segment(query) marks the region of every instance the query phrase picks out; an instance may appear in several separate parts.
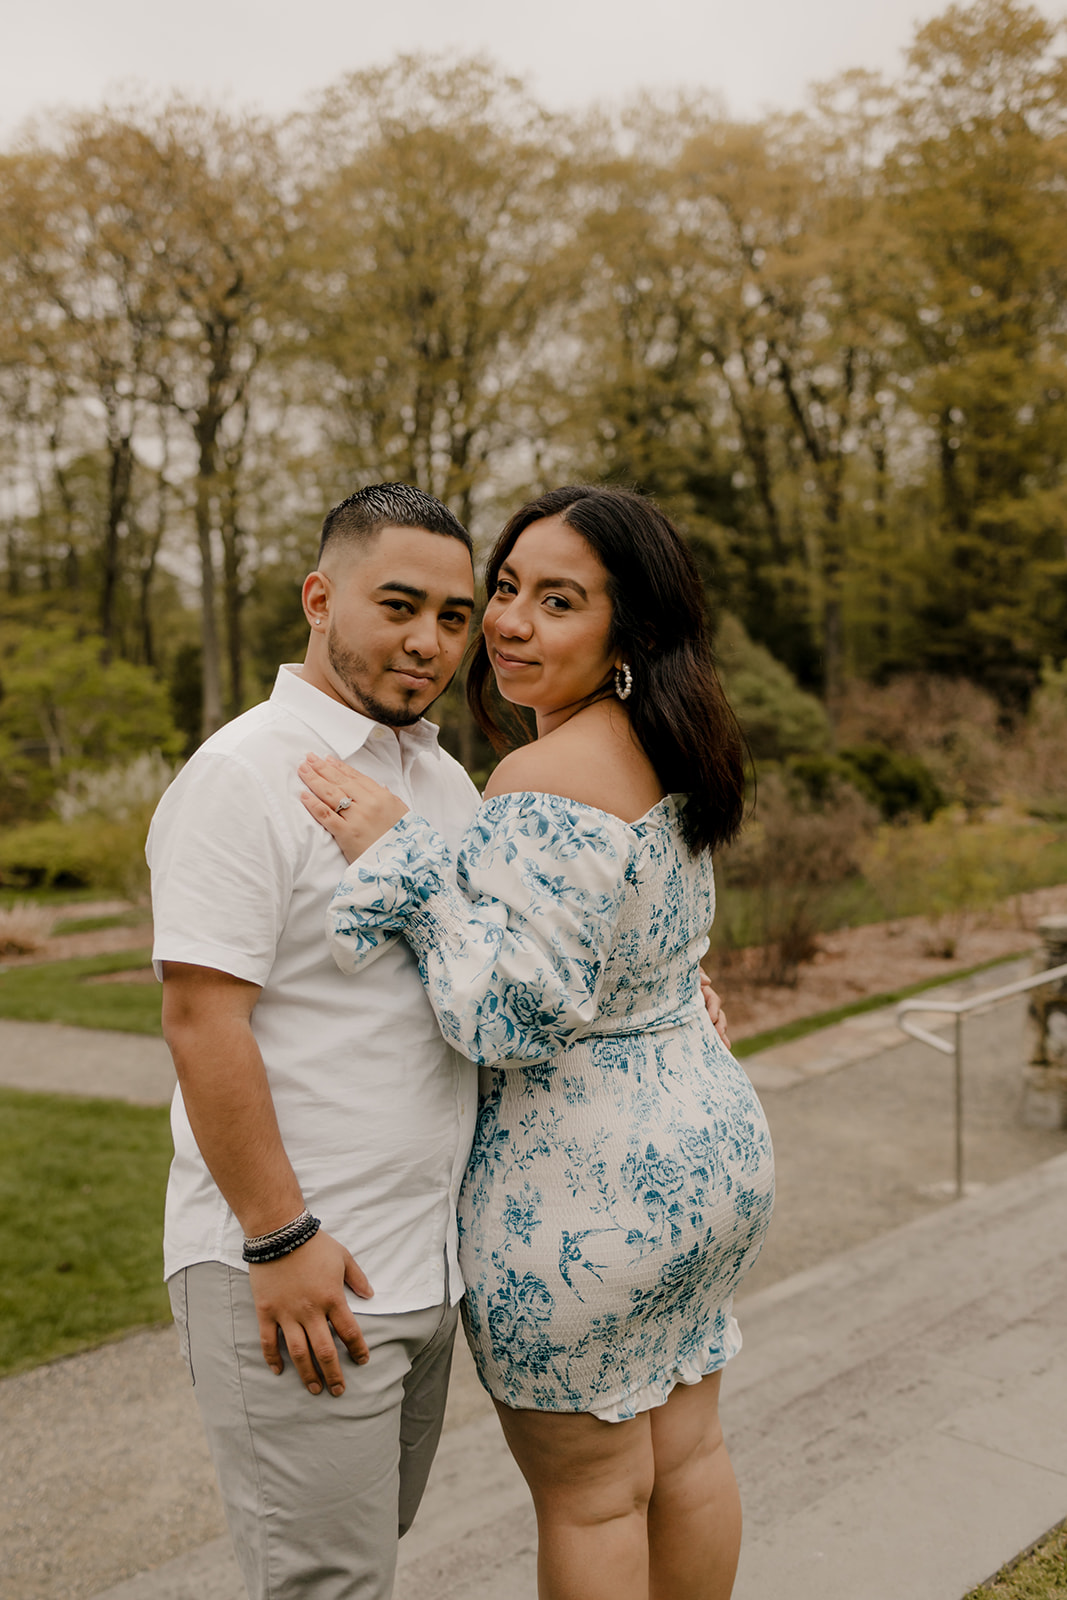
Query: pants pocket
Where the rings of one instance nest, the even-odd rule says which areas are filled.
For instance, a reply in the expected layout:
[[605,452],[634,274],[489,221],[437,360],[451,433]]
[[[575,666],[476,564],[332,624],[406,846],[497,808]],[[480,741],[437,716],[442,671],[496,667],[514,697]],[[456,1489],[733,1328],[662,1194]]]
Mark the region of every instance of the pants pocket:
[[188,1318],[188,1308],[187,1269],[182,1269],[167,1282],[174,1323],[178,1332],[180,1352],[188,1368],[193,1386],[195,1387],[195,1376],[191,1353]]

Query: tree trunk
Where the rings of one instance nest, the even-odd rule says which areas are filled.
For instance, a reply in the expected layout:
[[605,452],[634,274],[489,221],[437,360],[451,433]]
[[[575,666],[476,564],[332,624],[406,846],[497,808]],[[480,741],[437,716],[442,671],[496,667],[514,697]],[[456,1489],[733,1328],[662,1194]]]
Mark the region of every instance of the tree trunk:
[[840,712],[844,689],[844,650],[841,587],[844,564],[844,550],[841,535],[842,485],[844,460],[839,452],[826,466],[830,476],[830,486],[825,500],[822,567],[823,603],[824,696],[831,724],[835,729]]
[[223,612],[229,673],[229,688],[228,707],[230,717],[238,716],[243,706],[243,610],[244,598],[240,587],[241,536],[236,517],[236,498],[234,495],[222,522],[221,531],[223,546]]
[[202,706],[201,735],[204,740],[223,725],[219,639],[216,615],[216,579],[212,546],[212,502],[216,487],[217,436],[221,421],[221,412],[210,403],[198,412],[195,431],[199,449],[195,512],[201,573]]
[[100,610],[100,628],[103,639],[103,661],[108,662],[114,653],[116,630],[116,604],[120,574],[120,552],[121,532],[126,520],[132,476],[133,459],[132,442],[129,434],[120,433],[109,440],[109,471],[107,524],[105,534]]
[[875,470],[875,515],[876,547],[878,566],[877,578],[875,635],[882,659],[879,666],[889,659],[892,647],[890,554],[887,527],[888,448],[884,432],[879,428],[872,436],[871,447]]
[[8,595],[14,598],[21,594],[21,578],[20,555],[14,526],[9,526],[7,534],[6,573]]
[[170,461],[169,438],[165,414],[160,407],[159,419],[163,450],[163,457],[157,473],[157,506],[154,532],[146,546],[140,573],[138,619],[144,664],[153,668],[156,664],[154,641],[154,631],[151,613],[151,599],[157,560],[167,528],[169,487],[166,476]]
[[244,542],[241,526],[241,472],[250,414],[247,393],[237,409],[240,425],[236,436],[224,450],[225,480],[222,494],[221,531],[223,550],[223,613],[229,676],[229,715],[234,718],[243,710],[245,688],[243,666],[244,648],[243,615],[245,599],[241,585]]

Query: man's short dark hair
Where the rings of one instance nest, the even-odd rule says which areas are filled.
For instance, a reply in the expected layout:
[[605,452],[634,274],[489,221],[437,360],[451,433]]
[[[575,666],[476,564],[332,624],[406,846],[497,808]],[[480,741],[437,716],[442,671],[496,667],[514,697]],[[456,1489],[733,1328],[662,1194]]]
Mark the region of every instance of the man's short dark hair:
[[459,540],[474,557],[471,536],[449,508],[437,499],[408,484],[394,482],[367,486],[352,494],[328,512],[323,524],[318,559],[320,563],[327,548],[367,543],[385,526],[417,528]]

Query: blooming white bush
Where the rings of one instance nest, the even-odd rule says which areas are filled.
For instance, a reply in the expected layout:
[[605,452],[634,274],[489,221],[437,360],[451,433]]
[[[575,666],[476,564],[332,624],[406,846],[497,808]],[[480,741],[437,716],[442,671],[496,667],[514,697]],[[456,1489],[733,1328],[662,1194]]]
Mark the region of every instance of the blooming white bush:
[[139,811],[156,803],[179,770],[180,763],[171,763],[157,750],[143,753],[124,765],[116,765],[104,770],[81,770],[72,774],[52,802],[63,822],[70,822],[84,815],[100,816],[115,821],[120,821]]
[[0,910],[0,956],[30,954],[41,948],[48,938],[55,920],[54,910],[27,902],[16,902],[11,908]]

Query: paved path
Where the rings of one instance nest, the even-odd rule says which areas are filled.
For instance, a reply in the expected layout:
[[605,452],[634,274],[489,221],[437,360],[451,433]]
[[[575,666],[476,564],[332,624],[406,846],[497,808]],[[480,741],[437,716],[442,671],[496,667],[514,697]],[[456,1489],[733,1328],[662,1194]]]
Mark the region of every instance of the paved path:
[[[968,1033],[967,1152],[976,1194],[957,1206],[942,1196],[952,1163],[951,1085],[945,1061],[877,1025],[816,1036],[745,1062],[762,1091],[779,1157],[779,1204],[771,1239],[738,1307],[747,1349],[728,1371],[724,1408],[746,1506],[747,1534],[736,1600],[954,1600],[1067,1513],[1067,1340],[1067,1136],[1017,1126],[1020,1006],[1007,1006]],[[155,1330],[0,1383],[0,1592],[6,1600],[236,1600],[241,1596],[191,1393],[171,1329]],[[497,1423],[462,1350],[451,1395],[446,1432],[420,1520],[404,1544],[396,1600],[533,1600],[533,1527],[524,1488],[500,1441]],[[165,1097],[154,1040],[0,1022],[0,1080],[12,1081],[12,1044],[21,1036],[34,1068],[28,1088],[89,1089],[81,1046],[88,1042],[112,1094],[117,1061],[144,1049],[145,1080],[130,1066],[130,1098]]]
[[[746,1353],[728,1372],[723,1411],[746,1510],[746,1537],[734,1600],[956,1600],[1067,1515],[1067,1155],[765,1290],[745,1303]],[[502,1443],[494,1417],[450,1429],[444,1440],[418,1524],[404,1543],[395,1600],[536,1600],[534,1525],[523,1486]],[[242,1600],[242,1587],[226,1540],[220,1539],[158,1570],[108,1589],[98,1600]]]
[[83,1028],[51,1023],[23,1022],[0,1018],[0,1086],[30,1091],[120,1099],[143,1105],[169,1104],[175,1084],[175,1075],[168,1048],[161,1039],[133,1033]]

